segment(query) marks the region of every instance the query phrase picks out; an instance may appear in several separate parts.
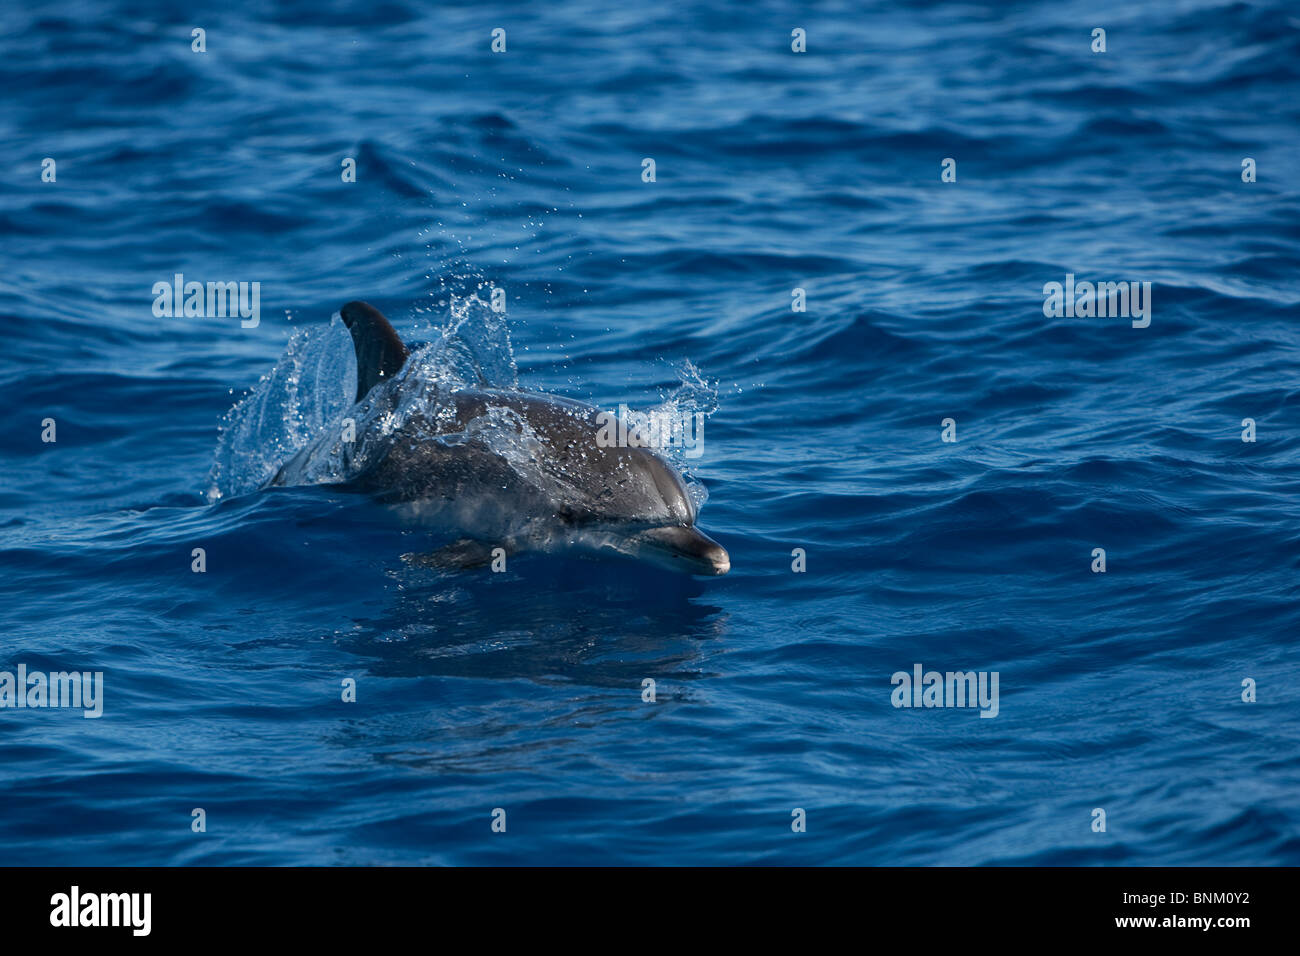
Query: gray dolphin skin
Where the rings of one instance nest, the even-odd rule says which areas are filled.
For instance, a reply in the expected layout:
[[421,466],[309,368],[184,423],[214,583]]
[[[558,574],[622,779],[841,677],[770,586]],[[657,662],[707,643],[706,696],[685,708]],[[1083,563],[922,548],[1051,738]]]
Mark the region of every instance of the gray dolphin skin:
[[[437,566],[467,567],[489,563],[496,547],[508,553],[536,547],[566,547],[619,553],[669,569],[700,575],[722,575],[731,569],[728,551],[696,527],[696,507],[678,470],[648,447],[623,447],[599,440],[598,408],[538,392],[424,384],[434,398],[403,418],[396,432],[368,450],[365,466],[348,484],[394,509],[406,521],[468,535],[419,561]],[[383,314],[365,302],[351,301],[339,312],[353,339],[357,362],[357,404],[369,399],[393,411],[401,406],[407,383],[375,391],[398,376],[411,353]],[[499,437],[527,436],[522,464],[501,454],[494,443],[473,437],[484,422],[490,422]],[[279,469],[271,485],[295,484],[313,451],[305,449]]]

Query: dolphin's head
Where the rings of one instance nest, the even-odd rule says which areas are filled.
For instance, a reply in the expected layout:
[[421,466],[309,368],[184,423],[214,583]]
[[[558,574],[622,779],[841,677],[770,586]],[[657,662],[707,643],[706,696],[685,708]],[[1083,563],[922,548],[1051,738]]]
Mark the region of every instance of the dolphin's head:
[[704,575],[723,575],[730,570],[730,555],[721,545],[696,527],[697,507],[690,495],[680,473],[656,453],[645,448],[620,449],[627,453],[627,466],[629,471],[642,473],[653,482],[655,493],[646,497],[658,498],[669,521],[629,536],[629,541],[636,556],[669,569]]
[[569,509],[561,516],[571,523],[602,528],[602,545],[667,569],[699,575],[722,575],[730,571],[730,558],[724,547],[696,527],[697,508],[680,473],[660,455],[646,447],[617,447],[588,451],[582,472],[586,500],[579,507]]

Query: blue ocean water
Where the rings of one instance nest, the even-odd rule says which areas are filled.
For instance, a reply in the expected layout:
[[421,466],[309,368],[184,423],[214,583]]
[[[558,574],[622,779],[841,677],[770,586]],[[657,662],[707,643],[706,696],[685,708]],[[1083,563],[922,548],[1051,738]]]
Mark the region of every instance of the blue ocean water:
[[[0,10],[1,182],[0,669],[103,671],[103,713],[0,708],[0,864],[852,863],[859,864],[1300,864],[1300,479],[1297,255],[1300,250],[1300,9],[1286,2],[899,4],[247,3],[194,7],[111,0],[9,5]],[[330,315],[353,297],[374,302],[415,339],[446,328],[459,297],[484,285],[506,289],[508,333],[520,384],[610,407],[661,402],[693,366],[717,396],[694,473],[709,493],[699,523],[731,552],[731,574],[706,580],[571,555],[517,555],[505,574],[419,570],[400,560],[420,538],[362,499],[321,486],[209,497],[222,417],[280,362],[292,335],[332,345]],[[260,282],[260,320],[155,316],[153,286],[180,273],[190,280]],[[894,707],[891,675],[924,669],[999,673],[1000,710]],[[1150,321],[1044,314],[1044,283],[1078,280],[1152,282]]]

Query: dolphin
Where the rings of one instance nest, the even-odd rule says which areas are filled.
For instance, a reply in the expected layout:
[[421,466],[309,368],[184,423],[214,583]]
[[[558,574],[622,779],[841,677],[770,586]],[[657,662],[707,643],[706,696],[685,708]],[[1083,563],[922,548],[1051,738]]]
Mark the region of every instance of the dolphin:
[[[370,421],[397,420],[397,427],[357,443],[365,447],[349,452],[360,469],[345,484],[392,508],[406,521],[465,535],[434,554],[407,558],[437,567],[471,567],[489,563],[497,547],[508,553],[531,548],[573,547],[597,552],[611,551],[667,568],[697,575],[722,575],[731,569],[728,551],[696,527],[697,509],[679,472],[636,435],[624,447],[608,441],[608,420],[593,406],[539,392],[425,381],[413,368],[401,376],[411,352],[382,312],[363,301],[350,301],[338,313],[350,332],[356,356],[358,416]],[[301,483],[322,446],[301,448],[268,482],[274,487]]]

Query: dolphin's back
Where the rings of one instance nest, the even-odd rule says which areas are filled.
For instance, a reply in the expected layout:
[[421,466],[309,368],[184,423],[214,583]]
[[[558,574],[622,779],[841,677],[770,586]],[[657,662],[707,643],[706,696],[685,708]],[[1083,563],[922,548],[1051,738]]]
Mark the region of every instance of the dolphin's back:
[[[455,409],[454,415],[417,416],[402,430],[425,437],[474,435],[469,440],[448,444],[437,441],[396,439],[386,456],[363,476],[362,484],[388,502],[473,496],[488,490],[541,518],[547,512],[570,524],[585,525],[609,521],[657,524],[692,524],[696,509],[679,474],[657,454],[647,448],[604,446],[599,440],[598,410],[586,404],[541,393],[518,390],[464,389],[444,393],[446,405]],[[475,433],[474,425],[483,421],[491,424]],[[508,412],[493,417],[494,409]]]

